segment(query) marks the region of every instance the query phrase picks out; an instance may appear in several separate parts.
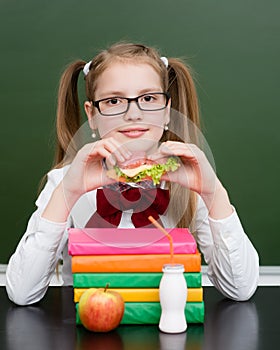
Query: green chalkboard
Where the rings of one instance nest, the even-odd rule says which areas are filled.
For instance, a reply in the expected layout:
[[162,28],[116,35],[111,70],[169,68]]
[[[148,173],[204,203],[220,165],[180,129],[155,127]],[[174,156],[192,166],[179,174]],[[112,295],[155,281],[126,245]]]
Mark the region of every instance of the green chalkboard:
[[160,48],[165,56],[185,57],[196,73],[196,78],[203,120],[203,131],[214,155],[218,175],[229,191],[231,199],[237,209],[245,229],[259,252],[262,265],[276,265],[280,264],[279,244],[279,182],[280,174],[279,159],[280,101],[279,97],[280,67],[280,23],[279,19],[280,3],[276,0],[235,1],[219,0],[162,0],[120,1],[66,0],[48,1],[28,0],[22,1],[0,0],[0,50],[1,162],[1,227],[0,263],[6,264],[25,229],[29,217],[33,210],[40,179],[51,168],[53,153],[56,95],[59,77],[66,64],[77,58],[88,60],[100,49],[118,40],[138,41]]

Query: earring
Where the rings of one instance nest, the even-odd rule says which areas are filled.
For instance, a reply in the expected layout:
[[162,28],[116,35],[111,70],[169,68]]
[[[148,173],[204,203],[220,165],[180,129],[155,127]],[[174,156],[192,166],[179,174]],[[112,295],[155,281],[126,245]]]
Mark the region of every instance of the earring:
[[169,129],[167,124],[165,124],[164,127],[164,131],[167,131]]
[[92,138],[95,139],[97,135],[96,134],[94,130],[93,131],[91,135]]

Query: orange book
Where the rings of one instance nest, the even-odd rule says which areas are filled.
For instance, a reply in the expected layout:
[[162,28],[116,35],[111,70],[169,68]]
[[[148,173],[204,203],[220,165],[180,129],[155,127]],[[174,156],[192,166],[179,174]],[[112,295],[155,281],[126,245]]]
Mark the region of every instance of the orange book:
[[[144,255],[98,255],[72,256],[72,273],[87,272],[161,272],[164,264],[170,264],[170,254],[148,254]],[[201,256],[198,251],[194,254],[174,254],[174,264],[183,264],[185,268],[185,272],[201,272]]]

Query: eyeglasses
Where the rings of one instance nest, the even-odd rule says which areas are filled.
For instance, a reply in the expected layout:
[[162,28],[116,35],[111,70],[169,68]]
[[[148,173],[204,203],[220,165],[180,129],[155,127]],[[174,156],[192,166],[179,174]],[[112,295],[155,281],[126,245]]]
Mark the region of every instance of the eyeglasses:
[[93,105],[97,108],[101,115],[108,116],[112,116],[116,115],[125,114],[129,109],[131,102],[135,101],[139,109],[143,111],[156,111],[165,109],[167,107],[170,96],[168,93],[160,92],[152,92],[150,93],[146,93],[134,98],[129,98],[116,96],[112,97],[105,98],[97,101],[92,101]]

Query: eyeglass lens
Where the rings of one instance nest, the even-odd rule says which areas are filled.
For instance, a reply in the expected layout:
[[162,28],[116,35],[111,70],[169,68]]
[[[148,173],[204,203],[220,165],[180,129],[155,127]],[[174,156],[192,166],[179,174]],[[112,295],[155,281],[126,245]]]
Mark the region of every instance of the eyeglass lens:
[[140,110],[147,111],[154,111],[164,109],[167,105],[167,95],[164,93],[153,93],[141,95],[135,98],[114,97],[97,101],[100,113],[106,115],[113,115],[125,113],[128,111],[130,103],[133,101],[136,102]]

